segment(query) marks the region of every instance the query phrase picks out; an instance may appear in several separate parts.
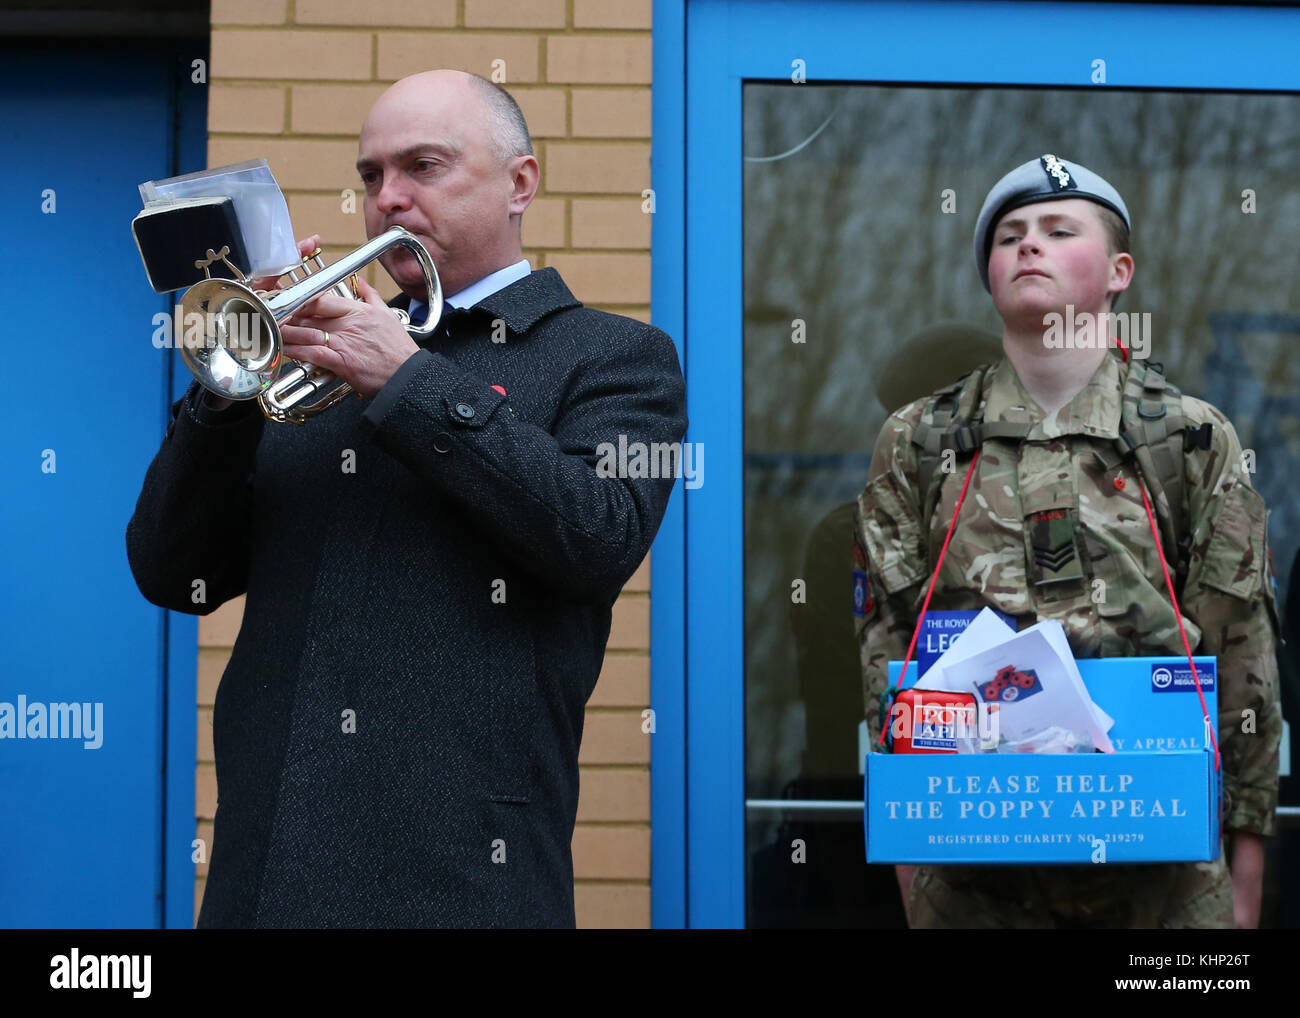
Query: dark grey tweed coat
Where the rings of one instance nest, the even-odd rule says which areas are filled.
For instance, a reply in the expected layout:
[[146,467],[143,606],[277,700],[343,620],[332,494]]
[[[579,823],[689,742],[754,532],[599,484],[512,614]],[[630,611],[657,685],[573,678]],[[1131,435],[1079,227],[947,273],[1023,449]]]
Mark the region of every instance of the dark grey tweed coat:
[[[269,424],[251,402],[213,413],[195,384],[174,407],[166,438],[148,472],[126,535],[130,565],[143,596],[174,611],[205,614],[246,591],[243,624],[216,695],[213,723],[219,802],[199,927],[573,926],[571,841],[579,789],[578,756],[584,708],[601,667],[614,598],[647,553],[666,506],[673,480],[604,478],[595,469],[600,442],[679,442],[686,428],[684,384],[672,340],[649,325],[581,306],[554,269],[546,267],[466,310],[447,312],[445,331],[425,343],[371,402],[351,397],[303,426]],[[496,317],[506,323],[505,343],[490,339]],[[191,600],[198,579],[206,585],[206,604]]]

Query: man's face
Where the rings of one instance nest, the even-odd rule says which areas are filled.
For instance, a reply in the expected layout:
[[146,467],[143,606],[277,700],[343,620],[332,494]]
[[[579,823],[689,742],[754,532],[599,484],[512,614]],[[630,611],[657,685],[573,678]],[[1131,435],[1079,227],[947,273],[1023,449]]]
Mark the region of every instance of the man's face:
[[[364,211],[367,236],[373,238],[394,225],[404,227],[421,241],[434,260],[446,296],[456,292],[518,257],[518,227],[509,221],[516,157],[503,163],[494,150],[487,112],[480,97],[454,82],[393,89],[380,98],[366,120],[359,141],[358,170],[365,188]],[[418,263],[406,249],[398,248],[381,257],[381,263],[406,293],[423,300],[426,296]]]
[[1071,304],[1077,312],[1107,310],[1108,293],[1124,289],[1131,274],[1132,259],[1126,254],[1108,255],[1106,233],[1096,204],[1085,199],[1067,199],[1031,204],[1008,212],[998,223],[994,231],[988,269],[990,287],[995,306],[1006,323],[1030,327],[1042,324],[1043,314],[1062,311]]

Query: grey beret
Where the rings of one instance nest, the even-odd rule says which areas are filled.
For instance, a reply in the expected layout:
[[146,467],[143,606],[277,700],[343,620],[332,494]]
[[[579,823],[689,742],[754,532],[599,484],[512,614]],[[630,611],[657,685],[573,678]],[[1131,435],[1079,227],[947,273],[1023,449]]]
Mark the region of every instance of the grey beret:
[[1061,159],[1050,153],[1016,167],[1001,178],[989,192],[979,213],[974,236],[974,245],[978,271],[984,287],[989,292],[988,265],[994,227],[1007,212],[1032,203],[1076,198],[1090,200],[1116,212],[1131,230],[1131,224],[1127,207],[1116,189],[1099,175],[1076,163]]

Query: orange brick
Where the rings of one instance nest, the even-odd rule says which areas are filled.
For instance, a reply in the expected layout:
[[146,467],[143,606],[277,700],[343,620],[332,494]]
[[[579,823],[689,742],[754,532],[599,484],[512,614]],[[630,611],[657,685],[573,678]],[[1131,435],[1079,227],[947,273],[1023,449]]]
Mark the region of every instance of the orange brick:
[[208,707],[201,707],[198,711],[196,734],[197,734],[197,762],[214,763],[212,709]]
[[197,681],[197,703],[201,706],[212,706],[221,677],[230,659],[230,651],[226,648],[204,648],[200,642],[200,648],[198,654]]
[[574,879],[648,879],[650,875],[650,832],[648,827],[616,827],[579,825],[575,827],[572,843]]
[[650,148],[646,143],[608,144],[549,143],[546,148],[546,158],[543,164],[543,185],[551,192],[623,193],[640,195],[649,186]]
[[368,37],[363,35],[341,35],[336,32],[289,30],[260,30],[214,29],[211,34],[211,69],[213,78],[246,78],[363,80],[371,78],[371,51]]
[[267,159],[276,180],[282,190],[318,190],[339,193],[345,187],[360,187],[355,167],[357,148],[355,140],[240,139],[218,137],[209,139],[208,156],[209,166],[219,166],[259,157]]
[[649,929],[651,925],[650,888],[647,884],[601,883],[576,883],[574,897],[577,927],[587,929]]
[[200,647],[217,647],[228,648],[233,646],[241,624],[245,598],[241,596],[228,602],[209,615],[199,617],[198,630],[198,642]]
[[210,9],[210,25],[215,26],[230,24],[283,24],[286,19],[286,0],[211,0]]
[[574,0],[574,28],[648,29],[652,28],[652,0]]
[[355,143],[364,120],[374,102],[385,91],[386,85],[308,85],[294,86],[291,90],[291,129],[295,132],[314,134],[336,134],[348,136]]
[[624,586],[623,590],[631,592],[636,591],[650,592],[650,566],[651,558],[648,553],[631,577]]
[[209,88],[208,111],[208,128],[211,133],[225,131],[280,134],[284,128],[285,90],[281,87],[256,87],[225,85],[213,83]]
[[206,763],[200,763],[196,765],[195,787],[195,809],[197,818],[210,820],[214,818],[217,801],[217,789],[215,765]]
[[[355,250],[355,245],[351,246],[343,244],[322,244],[322,251],[323,259],[327,265],[334,263]],[[381,267],[379,271],[387,278],[387,275]]]
[[650,256],[646,254],[605,254],[601,255],[557,253],[550,256],[550,264],[559,271],[572,292],[583,302],[595,306],[626,304],[646,304],[650,295]]
[[610,637],[607,646],[612,649],[645,649],[649,647],[649,598],[626,595],[620,595],[613,606]]
[[574,89],[572,93],[573,113],[573,137],[649,138],[651,134],[651,91],[647,88],[631,89]]
[[583,736],[579,757],[580,765],[607,764],[649,764],[652,735],[642,732],[642,714],[636,710],[609,710],[599,709],[586,711]]
[[363,192],[358,188],[354,188],[356,213],[346,213],[341,210],[344,202],[342,193],[327,195],[288,194],[287,198],[295,233],[301,237],[319,233],[325,246],[348,245],[353,249],[366,241],[364,217],[362,211]]
[[205,878],[208,872],[211,856],[213,836],[213,825],[211,821],[204,820],[197,822],[195,838],[204,842],[203,853],[203,861],[195,863],[196,878]]
[[529,246],[555,248],[565,246],[565,201],[561,199],[535,199],[524,213],[522,221],[522,241]]
[[[385,33],[379,33],[378,54],[378,78],[393,80],[421,71],[438,68],[453,68],[472,72],[496,81],[508,88],[511,83],[538,81],[539,47],[537,36],[494,33]],[[492,76],[496,60],[504,60],[505,81]]]
[[599,677],[588,703],[588,707],[634,707],[640,710],[648,706],[650,693],[650,658],[642,654],[613,654],[607,653],[604,658]]
[[456,25],[456,0],[368,0],[360,6],[349,0],[295,0],[295,21],[300,24],[346,25],[359,28],[374,26],[431,27],[447,27]]
[[554,89],[538,89],[520,88],[509,90],[523,112],[531,136],[535,138],[548,137],[564,137],[567,133],[567,119],[564,90]]
[[566,24],[566,0],[531,0],[527,3],[521,3],[517,0],[465,0],[465,26],[473,28],[563,28]]
[[577,821],[625,821],[650,822],[650,775],[647,769],[601,769],[582,769],[580,781],[580,795],[577,813]]
[[385,302],[391,301],[400,291],[396,284],[382,267],[369,269],[366,274],[367,281],[378,291]]
[[651,39],[648,34],[641,36],[552,36],[547,39],[547,81],[581,84],[649,84],[652,79],[652,56]]
[[646,250],[650,249],[652,214],[642,211],[643,201],[640,197],[630,196],[605,200],[577,199],[573,200],[573,248],[633,248]]

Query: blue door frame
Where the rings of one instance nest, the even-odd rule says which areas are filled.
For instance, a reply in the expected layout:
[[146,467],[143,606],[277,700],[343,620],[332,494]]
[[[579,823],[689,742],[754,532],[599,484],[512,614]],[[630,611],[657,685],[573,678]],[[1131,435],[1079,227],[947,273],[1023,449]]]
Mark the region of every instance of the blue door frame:
[[[652,745],[652,917],[655,927],[741,927],[745,921],[742,348],[742,204],[741,89],[745,80],[791,81],[795,60],[802,60],[807,81],[1282,91],[1300,91],[1300,11],[1293,9],[1091,3],[864,3],[721,0],[655,0],[654,12],[652,309],[654,322],[677,340],[688,385],[689,440],[708,447],[709,472],[704,485],[673,498],[652,555],[651,690],[657,723]],[[1092,84],[1093,60],[1105,60],[1106,84]]]
[[82,928],[193,927],[194,892],[197,619],[150,606],[137,592],[126,558],[125,532],[146,468],[163,439],[170,403],[190,382],[178,356],[153,346],[154,314],[170,311],[171,299],[151,293],[129,229],[140,204],[136,184],[206,165],[206,85],[190,81],[190,60],[207,56],[207,40],[192,41],[6,43],[0,68],[0,146],[8,158],[13,204],[0,230],[12,267],[27,284],[2,325],[5,349],[28,353],[0,412],[6,497],[0,501],[0,543],[8,569],[0,603],[8,667],[0,675],[0,702],[99,704],[100,745],[67,738],[0,742],[0,926]]

